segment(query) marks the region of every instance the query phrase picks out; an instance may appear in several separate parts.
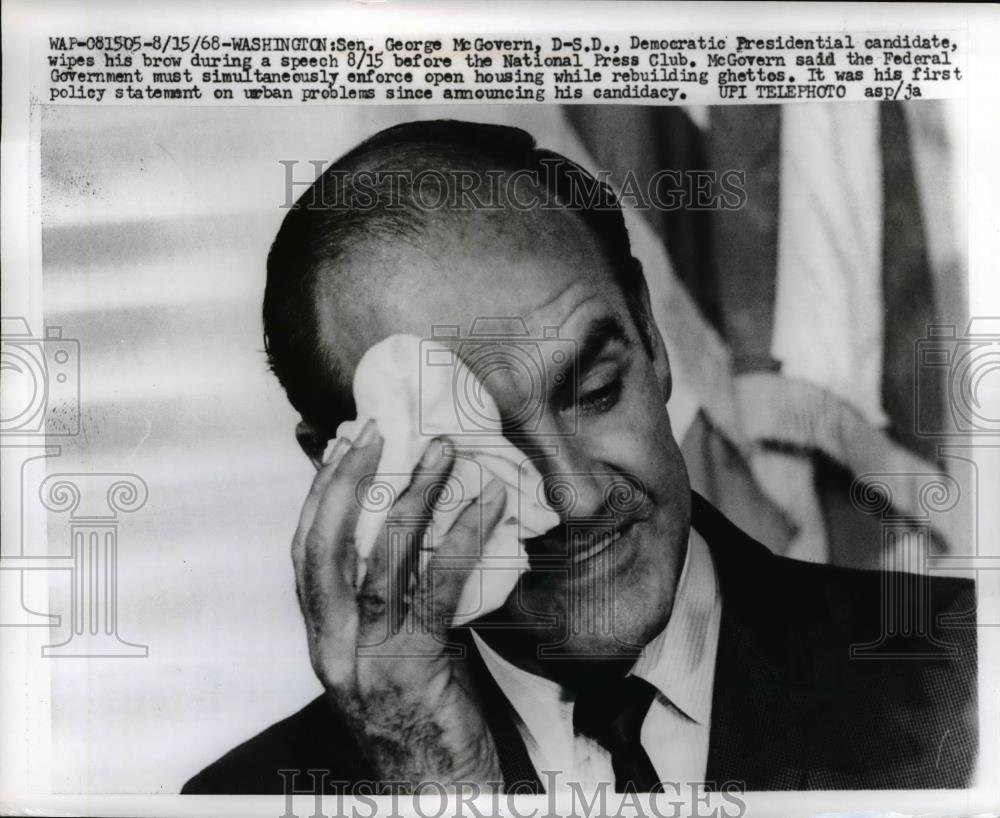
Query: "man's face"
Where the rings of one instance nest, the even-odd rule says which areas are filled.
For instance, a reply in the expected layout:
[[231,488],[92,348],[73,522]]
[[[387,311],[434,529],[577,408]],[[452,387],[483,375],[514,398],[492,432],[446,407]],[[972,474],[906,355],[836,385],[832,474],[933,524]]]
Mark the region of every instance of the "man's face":
[[354,297],[339,296],[341,305],[324,325],[323,334],[349,373],[369,346],[393,333],[404,332],[429,337],[435,325],[458,325],[466,336],[478,317],[522,319],[533,339],[544,339],[553,326],[575,355],[575,370],[546,365],[542,386],[513,367],[493,370],[482,379],[507,422],[504,433],[535,462],[563,525],[526,543],[531,565],[503,610],[489,617],[490,624],[507,626],[485,632],[496,645],[527,667],[575,658],[631,655],[666,625],[687,541],[690,499],[687,472],[671,431],[665,401],[669,391],[669,370],[662,342],[654,329],[650,352],[596,240],[577,217],[559,210],[505,219],[476,215],[446,230],[425,249],[372,242],[355,248],[346,261]]

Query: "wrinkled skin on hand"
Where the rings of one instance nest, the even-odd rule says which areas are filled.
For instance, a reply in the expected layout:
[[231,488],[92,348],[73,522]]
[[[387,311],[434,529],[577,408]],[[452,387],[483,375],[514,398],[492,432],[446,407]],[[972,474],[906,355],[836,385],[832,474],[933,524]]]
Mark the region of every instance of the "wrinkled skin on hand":
[[333,706],[344,715],[380,779],[398,782],[489,782],[502,780],[497,753],[466,663],[449,655],[446,630],[467,578],[478,562],[481,546],[503,515],[505,494],[499,481],[489,484],[480,496],[469,502],[447,531],[435,535],[433,552],[420,551],[432,519],[436,495],[454,462],[440,441],[434,441],[415,471],[411,485],[395,501],[385,529],[371,552],[363,581],[358,588],[354,534],[359,513],[358,486],[376,471],[382,442],[370,423],[352,445],[343,441],[328,464],[319,469],[304,505],[292,547],[299,603],[305,619],[311,663]]

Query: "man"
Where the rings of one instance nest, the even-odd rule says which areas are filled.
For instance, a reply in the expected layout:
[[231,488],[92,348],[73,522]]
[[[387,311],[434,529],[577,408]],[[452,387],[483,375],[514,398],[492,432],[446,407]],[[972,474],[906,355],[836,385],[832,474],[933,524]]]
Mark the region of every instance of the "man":
[[[736,783],[749,789],[960,787],[968,783],[976,753],[974,592],[967,581],[935,579],[928,599],[894,601],[931,606],[932,631],[885,640],[883,575],[779,559],[733,526],[691,489],[666,407],[671,391],[670,365],[616,199],[605,187],[563,157],[537,149],[529,135],[515,129],[455,122],[398,125],[373,137],[337,161],[289,212],[271,249],[264,306],[265,337],[272,367],[302,418],[297,438],[318,469],[291,548],[312,663],[326,693],[301,711],[232,751],[186,784],[185,793],[282,792],[289,770],[329,770],[322,785],[331,791],[361,782],[502,782],[509,791],[537,791],[564,781],[654,791],[668,782]],[[426,563],[377,542],[361,586],[355,584],[356,487],[377,465],[383,440],[372,424],[325,465],[323,451],[341,421],[353,418],[352,375],[366,349],[396,332],[427,336],[435,325],[471,327],[485,315],[521,321],[535,339],[553,327],[579,351],[569,378],[553,370],[541,386],[505,368],[484,374],[483,382],[506,420],[504,435],[535,463],[553,500],[559,484],[573,493],[575,514],[613,522],[614,536],[577,546],[568,514],[554,530],[525,542],[530,564],[503,608],[460,628],[449,627],[458,596],[503,508],[502,494],[486,492],[463,510]],[[443,441],[434,441],[390,514],[418,542],[435,514],[435,491],[454,464]],[[623,511],[608,500],[622,476],[643,488],[639,502]],[[423,182],[444,184],[446,207],[429,205]],[[539,403],[530,423],[518,422],[525,401]],[[901,588],[922,581],[896,576]]]

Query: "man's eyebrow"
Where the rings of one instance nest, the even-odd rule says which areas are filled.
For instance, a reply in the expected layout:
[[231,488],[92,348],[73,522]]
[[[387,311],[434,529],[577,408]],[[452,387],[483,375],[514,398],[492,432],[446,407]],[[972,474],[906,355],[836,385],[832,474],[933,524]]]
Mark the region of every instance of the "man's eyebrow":
[[576,357],[577,372],[583,372],[599,357],[609,344],[620,343],[627,349],[631,348],[632,342],[622,321],[616,316],[605,316],[594,320],[588,326]]

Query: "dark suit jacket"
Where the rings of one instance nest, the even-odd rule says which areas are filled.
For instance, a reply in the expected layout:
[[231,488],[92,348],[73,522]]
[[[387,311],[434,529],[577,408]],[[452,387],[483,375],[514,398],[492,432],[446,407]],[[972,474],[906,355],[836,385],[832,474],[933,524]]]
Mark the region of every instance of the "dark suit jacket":
[[[734,526],[697,494],[693,497],[692,523],[709,545],[718,572],[723,603],[711,720],[707,783],[739,782],[748,790],[955,788],[967,786],[974,767],[977,745],[975,592],[971,581],[847,569],[777,557]],[[333,793],[348,782],[371,781],[376,778],[339,714],[322,697],[226,754],[186,783],[183,793],[282,793],[285,780],[277,770],[330,770],[317,788]],[[505,783],[520,792],[542,789],[504,699],[471,647],[467,655],[477,669],[485,700],[497,703],[484,709],[500,753]],[[311,792],[316,785],[303,773],[294,786]]]

